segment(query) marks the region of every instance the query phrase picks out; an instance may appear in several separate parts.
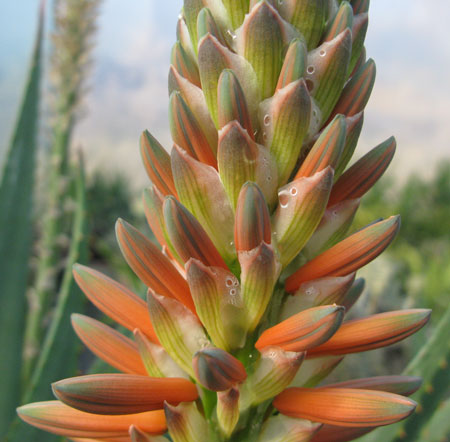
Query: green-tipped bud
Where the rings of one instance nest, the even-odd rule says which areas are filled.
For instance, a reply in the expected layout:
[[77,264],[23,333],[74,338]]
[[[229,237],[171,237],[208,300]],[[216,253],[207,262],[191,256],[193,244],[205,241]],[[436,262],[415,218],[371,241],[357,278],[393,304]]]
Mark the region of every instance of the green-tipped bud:
[[277,83],[276,90],[281,89],[291,83],[303,77],[306,65],[306,59],[307,53],[305,43],[299,39],[294,39],[290,44],[287,51]]
[[195,403],[184,402],[176,406],[171,405],[167,403],[164,404],[164,409],[168,430],[173,441],[176,442],[196,442],[204,440],[209,440],[208,433],[209,435],[208,423],[198,410]]
[[314,423],[308,420],[289,417],[279,413],[278,415],[270,417],[264,425],[257,442],[306,442],[310,441],[314,434],[324,425],[320,423]]
[[273,290],[281,270],[281,267],[271,245],[262,242],[259,246],[249,251],[242,251],[238,253],[238,256],[242,271],[241,276],[242,297],[246,308],[249,331],[253,331],[259,323],[272,296]]
[[284,21],[276,10],[270,4],[265,1],[261,1],[254,6],[246,16],[242,26],[237,35],[237,47],[238,53],[247,59],[254,68],[258,81],[259,88],[263,98],[270,97],[274,92],[282,66],[284,44],[297,34],[290,24]]
[[196,64],[196,52],[193,47],[187,26],[183,15],[180,14],[177,22],[176,33],[176,37],[179,42],[184,49],[195,62]]
[[218,82],[218,122],[220,130],[228,123],[235,120],[245,129],[250,137],[254,138],[251,119],[248,109],[245,96],[239,81],[233,71],[229,69],[225,69],[220,75]]
[[177,144],[187,151],[192,157],[202,162],[217,168],[217,162],[214,153],[214,148],[209,143],[200,125],[194,115],[181,95],[177,90],[171,93],[169,104],[169,118],[170,128],[173,140]]
[[290,387],[315,387],[331,373],[343,359],[343,356],[325,356],[317,358],[305,360],[290,385]]
[[238,388],[232,388],[226,391],[218,392],[217,397],[217,418],[221,429],[225,436],[229,438],[234,430],[239,419],[240,414],[239,405],[239,400],[240,394]]
[[242,187],[239,196],[236,209],[235,228],[234,234],[236,250],[239,252],[252,250],[259,246],[263,241],[267,244],[271,244],[271,229],[270,214],[262,192],[256,184],[252,182],[246,182]]
[[154,294],[148,293],[148,305],[151,320],[159,340],[167,352],[180,367],[191,376],[194,377],[194,373],[191,364],[193,355],[202,348],[211,344],[210,343],[201,324],[193,313],[182,304],[175,300]]
[[289,296],[284,305],[281,314],[281,319],[286,319],[298,313],[310,308],[319,306],[336,304],[341,305],[354,281],[355,277],[355,272],[349,275],[341,277],[325,277],[303,283],[293,296]]
[[250,405],[256,405],[268,399],[272,398],[287,387],[291,382],[303,361],[305,356],[305,352],[296,352],[286,351],[278,347],[268,347],[260,351],[262,356],[257,362],[252,373],[243,387],[242,394],[242,408],[244,409]]
[[269,149],[276,161],[278,168],[278,184],[281,185],[287,181],[291,173],[300,154],[303,142],[308,132],[311,112],[311,99],[306,85],[303,78],[287,85],[283,88],[276,91],[274,96],[260,104],[259,111],[260,126],[262,131],[262,140]]
[[364,278],[357,278],[359,279],[355,280],[353,284],[341,302],[341,304],[345,307],[347,312],[351,307],[352,307],[359,298],[364,290],[365,285],[365,281]]
[[218,392],[227,390],[241,383],[248,377],[243,364],[237,359],[222,349],[210,347],[199,351],[195,354],[192,363],[197,380],[207,389]]
[[172,49],[171,59],[171,63],[182,76],[188,80],[193,84],[200,87],[200,80],[199,69],[197,63],[193,57],[185,50],[180,42],[176,42]]
[[308,50],[315,48],[321,39],[324,31],[328,9],[328,0],[304,0],[300,1],[296,0],[284,0],[278,7],[282,16],[291,23],[298,29],[305,39],[307,44]]
[[212,167],[197,161],[180,148],[176,146],[172,149],[171,158],[172,169],[179,199],[191,213],[195,216],[207,233],[226,262],[230,265],[236,260],[236,254],[233,244],[233,231],[234,213],[217,171]]
[[310,259],[316,256],[336,244],[345,237],[353,221],[356,212],[359,206],[359,199],[346,200],[330,207],[326,210],[320,223],[314,233],[309,240],[304,249],[305,255]]
[[362,112],[353,115],[355,116],[346,117],[346,131],[345,144],[339,161],[337,166],[335,170],[335,175],[334,179],[337,180],[345,169],[350,160],[353,155],[355,149],[362,129],[364,117]]
[[351,31],[348,28],[332,40],[324,43],[317,48],[313,50],[308,54],[305,78],[309,90],[320,108],[321,114],[322,122],[326,122],[340,96],[347,77],[347,73],[351,51]]
[[352,29],[353,21],[353,10],[351,6],[348,1],[342,1],[339,8],[334,18],[330,22],[327,30],[323,39],[324,43],[333,39],[342,32],[347,29]]
[[218,112],[217,91],[218,81],[221,74],[224,69],[232,69],[237,77],[245,95],[250,115],[255,115],[256,107],[260,100],[260,94],[255,73],[249,62],[244,58],[234,53],[220,43],[214,36],[208,34],[199,41],[199,66],[202,89],[213,120],[218,128]]
[[211,12],[208,8],[204,8],[200,10],[197,19],[197,35],[199,40],[206,35],[209,34],[215,37],[221,44],[225,46],[227,44],[225,38],[217,24]]
[[245,182],[250,181],[256,182],[263,193],[268,203],[273,204],[276,199],[277,175],[276,165],[270,153],[265,147],[256,143],[237,121],[232,121],[219,131],[218,161],[219,173],[226,192],[234,208],[236,207],[237,202],[240,191]]
[[337,115],[323,130],[306,157],[297,173],[294,179],[311,176],[315,173],[319,172],[329,166],[335,169],[339,161],[345,144],[346,128],[346,118],[342,115]]
[[174,197],[167,197],[164,202],[163,209],[165,224],[169,239],[178,254],[185,264],[191,258],[198,259],[206,265],[227,268],[226,264],[209,237],[196,218],[180,203]]
[[209,112],[202,90],[183,77],[175,68],[174,66],[171,66],[169,70],[169,78],[168,82],[170,95],[174,91],[180,92],[183,98],[192,112],[215,155],[217,151],[217,141],[218,137],[216,128]]
[[363,53],[364,46],[364,42],[366,35],[368,27],[368,13],[363,13],[354,16],[352,31],[352,50],[351,57],[349,65],[348,73],[351,74],[354,70],[356,66],[361,60],[361,56]]
[[241,347],[245,342],[247,326],[244,306],[241,295],[239,283],[236,277],[228,271],[215,267],[207,267],[197,260],[191,259],[186,266],[187,278],[198,315],[212,339],[215,345],[227,350]]
[[188,377],[186,373],[181,369],[162,347],[151,342],[139,329],[134,329],[134,337],[144,365],[150,377]]
[[333,170],[329,167],[315,174],[311,177],[304,177],[290,183],[279,190],[279,205],[275,213],[273,223],[275,233],[276,231],[277,246],[280,253],[280,259],[283,267],[290,263],[301,250],[309,239],[322,218],[328,199],[333,181]]
[[351,0],[351,2],[353,9],[355,15],[363,13],[367,13],[369,9],[370,0]]
[[176,196],[176,192],[172,174],[169,155],[162,145],[151,135],[149,131],[145,130],[140,137],[140,142],[141,154],[144,165],[148,175],[151,181],[163,195],[171,194]]

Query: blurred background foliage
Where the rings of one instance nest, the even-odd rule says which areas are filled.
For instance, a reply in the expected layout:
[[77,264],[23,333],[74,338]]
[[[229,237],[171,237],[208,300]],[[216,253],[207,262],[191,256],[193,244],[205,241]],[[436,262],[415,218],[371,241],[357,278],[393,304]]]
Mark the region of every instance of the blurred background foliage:
[[[86,301],[72,280],[70,268],[73,262],[85,262],[126,284],[142,295],[146,292],[121,257],[115,238],[114,225],[119,215],[152,236],[145,224],[140,199],[125,175],[109,172],[106,167],[85,175],[79,148],[74,150],[72,135],[79,120],[79,108],[88,86],[100,0],[54,0],[46,11],[50,15],[51,28],[48,33],[43,28],[43,10],[22,106],[3,167],[0,191],[0,257],[3,274],[0,286],[1,308],[0,329],[2,350],[0,404],[0,438],[11,441],[49,441],[57,438],[20,423],[15,417],[15,407],[21,403],[52,398],[50,383],[60,378],[88,372],[112,371],[82,348],[70,328],[70,313],[75,311],[100,316]],[[368,281],[363,295],[351,314],[357,316],[404,308],[425,307],[433,309],[432,323],[418,335],[392,347],[346,358],[333,375],[340,379],[404,372],[425,377],[425,387],[417,398],[422,407],[408,423],[365,438],[369,441],[392,441],[401,436],[408,441],[445,441],[449,434],[449,371],[447,367],[450,337],[448,308],[450,293],[450,162],[442,162],[428,180],[414,174],[401,184],[392,176],[383,178],[363,200],[354,222],[354,228],[358,229],[376,219],[398,213],[402,215],[402,228],[396,240],[383,255],[359,273]]]

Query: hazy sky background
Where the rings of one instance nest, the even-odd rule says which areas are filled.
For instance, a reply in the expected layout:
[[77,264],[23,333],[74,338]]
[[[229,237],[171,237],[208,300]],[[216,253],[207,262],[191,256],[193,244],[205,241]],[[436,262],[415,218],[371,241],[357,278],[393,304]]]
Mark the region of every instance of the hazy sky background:
[[[440,158],[450,158],[450,40],[448,36],[448,20],[450,16],[450,2],[443,0],[428,2],[421,0],[373,0],[371,4],[369,29],[366,41],[367,55],[375,59],[377,66],[377,80],[365,114],[365,124],[355,158],[393,134],[398,140],[398,150],[390,172],[402,178],[414,170],[429,175]],[[159,1],[155,0],[105,0],[101,9],[96,49],[94,53],[95,63],[90,82],[91,88],[83,107],[85,115],[75,134],[75,144],[84,147],[86,161],[91,168],[99,166],[107,170],[122,170],[132,177],[136,188],[147,182],[138,151],[138,137],[143,129],[148,128],[167,148],[171,147],[167,118],[167,77],[170,49],[175,40],[175,27],[182,0]],[[4,151],[9,139],[23,84],[35,29],[37,0],[2,1],[0,20],[0,151]]]

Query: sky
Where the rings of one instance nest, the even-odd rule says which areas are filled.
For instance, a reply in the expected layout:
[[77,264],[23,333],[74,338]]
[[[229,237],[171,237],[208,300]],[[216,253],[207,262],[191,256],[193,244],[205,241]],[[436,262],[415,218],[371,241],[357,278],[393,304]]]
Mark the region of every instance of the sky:
[[[84,150],[86,161],[90,169],[100,167],[104,170],[121,171],[128,176],[133,187],[142,187],[147,181],[138,150],[138,138],[143,129],[149,129],[167,148],[171,147],[167,116],[167,77],[170,49],[175,40],[175,27],[182,0],[159,1],[153,0],[104,0],[101,9],[89,92],[83,104],[83,117],[74,134],[74,144]],[[369,29],[366,39],[367,52],[377,63],[377,80],[365,113],[365,122],[355,158],[394,134],[398,143],[397,152],[391,167],[391,174],[403,178],[414,171],[430,177],[436,164],[443,158],[450,158],[450,81],[450,40],[447,33],[450,4],[447,0],[434,0],[432,6],[422,0],[373,0],[370,9]],[[0,153],[4,151],[9,140],[23,85],[34,34],[38,1],[34,0],[4,1],[0,18]]]

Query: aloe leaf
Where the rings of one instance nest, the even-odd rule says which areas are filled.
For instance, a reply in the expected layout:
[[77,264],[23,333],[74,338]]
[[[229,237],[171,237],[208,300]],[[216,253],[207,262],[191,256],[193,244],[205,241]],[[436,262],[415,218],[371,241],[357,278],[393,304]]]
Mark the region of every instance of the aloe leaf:
[[26,299],[25,295],[28,272],[28,261],[30,253],[32,229],[32,211],[37,141],[41,73],[43,60],[42,53],[44,18],[44,13],[41,9],[33,54],[26,87],[16,125],[4,166],[0,187],[0,261],[2,272],[0,287],[0,346],[2,353],[0,360],[0,371],[2,379],[0,391],[0,436],[4,434],[10,421],[15,414],[15,407],[18,403],[20,395],[20,371]]
[[[29,385],[22,402],[26,403],[53,398],[49,385],[60,379],[76,375],[77,369],[77,358],[75,352],[68,352],[68,348],[74,349],[78,341],[72,330],[70,316],[73,311],[80,311],[83,297],[72,276],[72,266],[77,262],[85,262],[88,250],[87,237],[85,181],[83,167],[79,166],[75,182],[74,196],[76,205],[72,223],[71,241],[67,263],[58,295],[54,313],[43,343],[42,349]],[[8,442],[17,442],[27,440],[33,440],[46,441],[45,437],[53,437],[16,419],[8,435]]]

